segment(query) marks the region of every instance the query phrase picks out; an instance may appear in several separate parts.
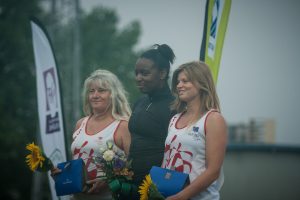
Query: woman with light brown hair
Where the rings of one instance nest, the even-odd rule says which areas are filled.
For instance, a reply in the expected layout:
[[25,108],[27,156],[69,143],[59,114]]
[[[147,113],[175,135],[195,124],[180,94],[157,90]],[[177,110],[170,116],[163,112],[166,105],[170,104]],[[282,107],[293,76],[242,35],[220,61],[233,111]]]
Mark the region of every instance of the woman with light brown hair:
[[197,200],[204,199],[216,200],[219,199],[219,191],[223,183],[222,165],[225,154],[227,139],[227,129],[225,121],[220,112],[219,102],[212,76],[209,68],[205,63],[196,61],[181,65],[173,74],[172,85],[172,91],[175,97],[172,107],[178,113],[170,121],[167,138],[165,142],[165,152],[162,167],[189,174],[190,184],[178,193],[167,198],[168,200],[187,199]]

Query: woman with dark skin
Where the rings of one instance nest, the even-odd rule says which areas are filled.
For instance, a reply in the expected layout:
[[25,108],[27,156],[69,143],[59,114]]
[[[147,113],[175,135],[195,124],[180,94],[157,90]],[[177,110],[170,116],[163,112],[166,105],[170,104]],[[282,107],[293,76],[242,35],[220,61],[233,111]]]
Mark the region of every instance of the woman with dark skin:
[[[173,63],[175,56],[171,48],[165,44],[160,45],[154,45],[153,48],[148,50],[141,55],[138,59],[135,66],[135,73],[137,86],[144,95],[136,101],[133,107],[133,112],[129,121],[129,130],[131,133],[132,140],[129,154],[132,159],[132,165],[134,173],[134,182],[137,187],[139,186],[144,178],[149,172],[152,166],[160,166],[163,158],[164,148],[164,142],[166,138],[168,130],[168,125],[170,120],[173,115],[170,110],[170,103],[174,100],[167,82],[171,64]],[[132,199],[138,199],[137,191]]]

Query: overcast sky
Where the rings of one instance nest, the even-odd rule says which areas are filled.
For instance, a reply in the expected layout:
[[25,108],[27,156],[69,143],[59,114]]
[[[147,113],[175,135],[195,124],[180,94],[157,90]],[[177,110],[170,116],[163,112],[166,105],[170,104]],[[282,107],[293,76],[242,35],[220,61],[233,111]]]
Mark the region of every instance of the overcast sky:
[[[258,119],[274,119],[276,123],[276,143],[284,144],[300,145],[299,117],[300,107],[298,103],[300,98],[300,81],[298,77],[300,73],[299,59],[300,55],[300,10],[300,0],[232,0],[231,11],[222,56],[217,87],[223,113],[228,123],[248,123],[251,118]],[[101,5],[115,9],[120,18],[119,26],[123,27],[134,20],[139,20],[142,26],[142,34],[137,49],[146,47],[156,43],[165,43],[170,45],[176,54],[175,68],[183,63],[199,59],[199,56],[203,27],[205,0],[153,0],[149,1],[137,0],[81,0],[81,6],[88,11],[96,5]]]

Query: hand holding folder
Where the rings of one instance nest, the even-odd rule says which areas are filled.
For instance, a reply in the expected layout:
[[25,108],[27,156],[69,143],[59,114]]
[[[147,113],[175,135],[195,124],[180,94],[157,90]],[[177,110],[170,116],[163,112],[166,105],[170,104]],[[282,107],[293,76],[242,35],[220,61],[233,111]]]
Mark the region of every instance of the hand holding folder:
[[85,188],[86,182],[85,184],[86,178],[86,173],[83,160],[81,159],[77,159],[66,162],[60,163],[56,167],[61,170],[61,172],[55,175],[54,179],[55,181],[55,187],[57,196],[61,196],[66,195],[83,192]]
[[188,182],[189,181],[188,174],[172,170],[159,167],[153,166],[150,171],[150,175],[153,182],[156,186],[159,192],[165,197],[167,197],[175,194],[181,191]]

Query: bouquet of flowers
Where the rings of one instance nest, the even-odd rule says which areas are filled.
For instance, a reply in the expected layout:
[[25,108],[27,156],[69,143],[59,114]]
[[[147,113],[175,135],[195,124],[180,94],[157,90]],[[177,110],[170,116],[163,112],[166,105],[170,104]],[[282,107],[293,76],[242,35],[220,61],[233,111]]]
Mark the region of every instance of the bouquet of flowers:
[[139,191],[138,191],[140,194],[140,200],[163,200],[165,199],[163,195],[159,192],[156,186],[152,181],[150,174],[147,174],[143,182],[139,187]]
[[30,151],[30,155],[29,153],[26,157],[26,162],[30,169],[30,170],[35,171],[46,172],[54,168],[52,161],[47,157],[45,155],[41,150],[39,146],[35,145],[33,141],[32,143],[26,145],[26,149]]
[[128,159],[124,152],[119,150],[111,143],[107,141],[107,149],[100,149],[100,155],[94,159],[97,166],[103,173],[97,177],[105,181],[108,185],[112,193],[113,198],[117,200],[123,196],[128,196],[132,190],[133,186],[131,182],[133,176],[133,172],[131,169],[131,163]]

